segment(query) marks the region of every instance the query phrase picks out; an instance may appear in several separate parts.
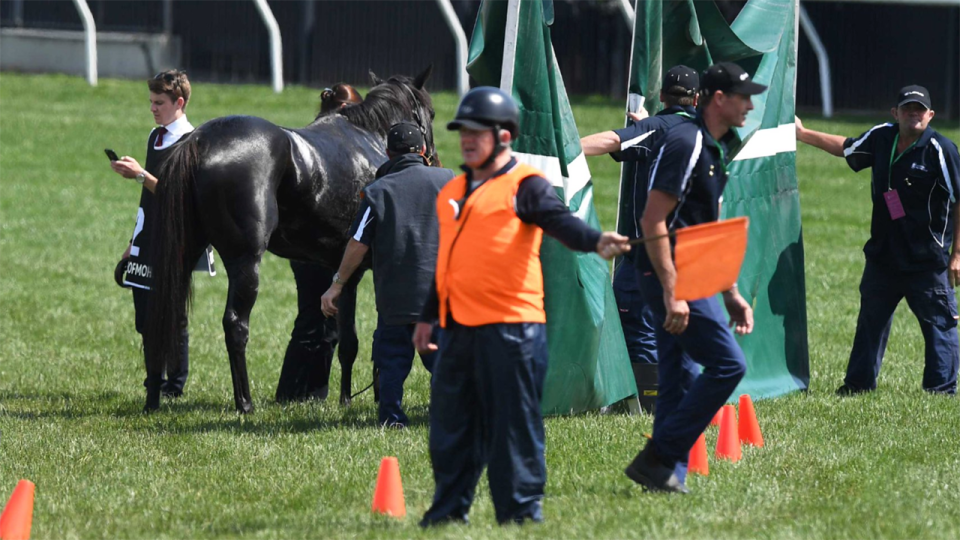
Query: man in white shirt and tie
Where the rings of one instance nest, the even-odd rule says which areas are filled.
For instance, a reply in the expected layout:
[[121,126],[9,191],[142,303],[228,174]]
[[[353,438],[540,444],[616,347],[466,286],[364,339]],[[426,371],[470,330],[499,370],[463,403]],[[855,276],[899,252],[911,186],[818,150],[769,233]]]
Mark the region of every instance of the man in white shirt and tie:
[[[142,189],[136,224],[131,240],[123,256],[126,263],[123,269],[122,284],[133,289],[136,329],[142,336],[146,328],[147,306],[152,277],[150,254],[150,222],[154,205],[153,195],[160,180],[149,171],[157,171],[169,148],[194,129],[184,112],[190,97],[191,87],[185,71],[169,70],[160,73],[148,81],[151,112],[158,127],[152,130],[148,138],[145,167],[132,157],[123,155],[119,160],[111,161],[111,167],[116,173],[141,185]],[[188,348],[189,338],[185,321],[181,331],[179,352],[181,360],[179,368],[175,373],[166,372],[166,379],[161,381],[161,394],[167,397],[178,397],[182,395],[188,372]],[[151,354],[145,344],[144,355]]]

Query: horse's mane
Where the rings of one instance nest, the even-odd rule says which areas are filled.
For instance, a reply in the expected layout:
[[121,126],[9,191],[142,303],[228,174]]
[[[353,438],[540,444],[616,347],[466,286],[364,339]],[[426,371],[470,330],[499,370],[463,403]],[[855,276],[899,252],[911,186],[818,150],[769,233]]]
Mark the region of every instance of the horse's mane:
[[[386,81],[372,88],[368,93],[363,102],[337,110],[335,114],[345,117],[348,121],[362,129],[373,132],[385,137],[390,127],[401,120],[412,120],[415,106],[411,97],[411,91],[427,110],[432,109],[430,97],[428,93],[415,87],[411,78],[404,76],[393,76]],[[322,114],[316,118],[315,122],[328,115]]]

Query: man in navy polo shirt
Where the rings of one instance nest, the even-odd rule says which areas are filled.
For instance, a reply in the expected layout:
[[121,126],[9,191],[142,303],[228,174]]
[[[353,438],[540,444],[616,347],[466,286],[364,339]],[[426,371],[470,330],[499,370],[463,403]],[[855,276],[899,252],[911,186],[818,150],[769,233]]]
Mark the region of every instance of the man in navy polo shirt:
[[[727,143],[734,135],[729,128],[744,125],[747,113],[753,109],[751,96],[766,91],[766,86],[752,82],[749,75],[736,64],[722,62],[709,67],[701,77],[701,116],[697,121],[680,124],[671,129],[655,152],[657,156],[649,176],[647,202],[640,221],[643,236],[650,239],[637,254],[641,291],[656,318],[660,378],[656,420],[652,438],[625,470],[627,476],[648,490],[684,493],[688,491],[675,472],[686,460],[691,448],[719,408],[727,401],[747,370],[744,356],[731,331],[724,311],[715,297],[689,301],[675,299],[676,271],[673,259],[673,241],[667,234],[681,228],[718,220],[720,200],[727,181],[729,157]],[[735,288],[723,293],[724,303],[736,332],[741,335],[752,332],[753,311]],[[702,373],[688,386],[688,368],[690,359],[703,367]]]
[[861,307],[846,376],[837,394],[848,395],[875,390],[895,310],[903,297],[919,321],[925,343],[925,366],[922,385],[928,392],[955,394],[960,356],[957,332],[957,307],[953,289],[960,281],[960,254],[956,251],[959,211],[957,197],[960,192],[960,156],[954,143],[928,126],[934,116],[929,93],[925,87],[913,85],[900,89],[895,107],[890,110],[896,122],[877,125],[855,139],[804,129],[801,120],[796,121],[797,139],[846,160],[854,172],[872,166],[872,202],[871,236],[864,248],[866,263],[860,287]]
[[[412,368],[415,351],[412,340],[415,324],[429,296],[438,252],[439,226],[435,210],[437,194],[454,175],[452,170],[429,166],[424,154],[426,144],[417,123],[405,121],[392,125],[387,135],[387,154],[390,159],[378,168],[375,181],[364,188],[362,198],[339,269],[321,300],[321,309],[329,318],[338,314],[337,305],[343,286],[360,266],[366,254],[372,252],[374,287],[378,315],[372,350],[373,364],[379,371],[380,388],[379,421],[381,426],[403,428],[410,422],[402,407],[403,386]],[[425,368],[432,373],[436,354],[421,352],[420,357]]]
[[[617,161],[632,162],[633,177],[621,185],[621,219],[629,220],[624,233],[632,239],[642,237],[639,220],[646,201],[648,175],[653,158],[652,152],[667,131],[675,125],[695,119],[699,87],[699,74],[694,70],[682,64],[669,69],[664,76],[660,98],[665,108],[655,116],[641,119],[621,129],[592,134],[581,139],[581,146],[586,156],[609,154]],[[614,272],[613,287],[628,351],[639,386],[656,385],[658,380],[655,331],[652,312],[640,293],[633,251],[626,254]],[[647,412],[653,412],[654,396],[647,397],[640,395],[640,404]]]

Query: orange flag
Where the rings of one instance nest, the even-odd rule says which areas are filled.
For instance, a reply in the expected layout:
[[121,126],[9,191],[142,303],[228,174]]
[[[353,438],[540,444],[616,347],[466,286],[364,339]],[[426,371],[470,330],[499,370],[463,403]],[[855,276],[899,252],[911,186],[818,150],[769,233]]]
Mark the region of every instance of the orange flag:
[[676,300],[696,300],[706,298],[731,288],[736,284],[746,251],[749,221],[747,217],[739,217],[731,219],[688,227],[676,230],[675,262],[677,277],[675,296]]

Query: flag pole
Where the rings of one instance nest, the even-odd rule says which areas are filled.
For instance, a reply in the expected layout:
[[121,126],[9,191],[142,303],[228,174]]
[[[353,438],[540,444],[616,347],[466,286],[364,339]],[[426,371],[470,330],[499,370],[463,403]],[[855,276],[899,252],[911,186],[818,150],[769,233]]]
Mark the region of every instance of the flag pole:
[[660,239],[674,237],[677,235],[677,231],[669,233],[652,237],[646,238],[639,238],[628,241],[628,245],[636,245],[643,244],[649,241],[659,240]]
[[509,0],[507,11],[504,35],[503,58],[502,56],[501,70],[500,89],[508,94],[513,95],[513,83],[514,79],[520,10],[520,0]]

